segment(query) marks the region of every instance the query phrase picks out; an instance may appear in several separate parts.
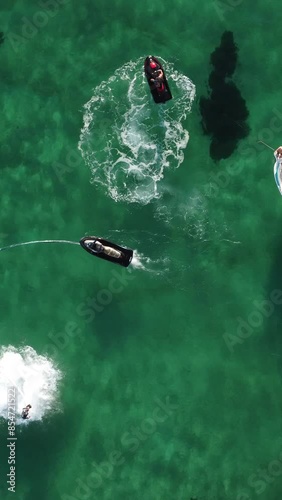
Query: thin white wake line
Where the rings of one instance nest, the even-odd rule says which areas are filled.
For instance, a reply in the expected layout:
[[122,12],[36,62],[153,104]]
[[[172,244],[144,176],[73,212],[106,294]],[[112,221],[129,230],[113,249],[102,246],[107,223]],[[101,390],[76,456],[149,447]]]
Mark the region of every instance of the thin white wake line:
[[7,249],[17,247],[31,244],[46,243],[61,243],[78,245],[81,243],[67,240],[34,240],[36,241],[32,241],[14,244],[0,248],[0,251],[7,250]]
[[229,242],[235,244],[241,244],[241,242],[239,241],[235,241],[227,239],[222,239],[219,241],[224,241]]

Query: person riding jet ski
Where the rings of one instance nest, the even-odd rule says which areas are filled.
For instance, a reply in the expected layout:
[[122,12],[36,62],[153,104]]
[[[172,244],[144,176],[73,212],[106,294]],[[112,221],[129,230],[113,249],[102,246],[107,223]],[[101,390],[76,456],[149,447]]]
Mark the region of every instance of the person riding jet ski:
[[282,158],[282,146],[278,147],[274,152],[274,155],[277,160],[278,157],[278,159]]
[[150,78],[150,80],[154,85],[158,92],[161,92],[165,90],[164,81],[163,82],[164,77],[164,73],[159,64],[157,64],[151,57],[150,59],[150,63],[149,65],[151,70],[153,70],[151,73],[152,78]]
[[133,250],[123,247],[103,238],[95,236],[86,236],[80,239],[80,244],[86,251],[92,255],[97,257],[120,265],[124,267],[128,267],[132,260],[133,256]]
[[90,242],[90,246],[94,252],[99,253],[104,253],[109,256],[112,257],[116,258],[120,258],[123,256],[122,252],[110,247],[104,245],[99,241],[96,240],[95,242],[91,243]]
[[144,65],[144,70],[147,81],[152,95],[155,103],[164,103],[169,100],[173,98],[166,78],[165,72],[160,61],[154,56],[151,55],[145,58]]

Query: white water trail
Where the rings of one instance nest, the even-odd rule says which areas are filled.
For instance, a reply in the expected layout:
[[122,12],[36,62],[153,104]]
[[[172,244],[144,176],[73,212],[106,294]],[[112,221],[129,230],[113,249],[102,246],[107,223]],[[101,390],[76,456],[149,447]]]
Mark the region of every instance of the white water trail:
[[35,241],[31,241],[14,244],[0,248],[0,251],[3,251],[12,248],[28,245],[34,244],[55,243],[59,243],[68,244],[79,245],[79,242],[70,241],[68,240],[33,240]]
[[160,258],[155,260],[148,257],[134,249],[133,258],[131,262],[131,266],[136,270],[140,270],[148,272],[152,274],[161,275],[166,273],[169,269],[168,265],[171,260],[167,257]]
[[144,266],[150,262],[150,259],[137,251],[138,250],[134,250],[133,257],[131,262],[131,266],[135,269],[139,269],[144,270],[147,268]]

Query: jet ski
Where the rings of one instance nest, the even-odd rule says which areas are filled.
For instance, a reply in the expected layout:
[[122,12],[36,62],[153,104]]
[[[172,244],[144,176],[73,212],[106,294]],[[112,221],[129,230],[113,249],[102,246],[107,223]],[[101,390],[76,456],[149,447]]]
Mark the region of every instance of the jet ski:
[[144,69],[148,84],[155,103],[164,103],[169,100],[173,98],[166,78],[164,70],[161,64],[157,58],[153,56],[148,56],[145,60],[144,65]]
[[282,196],[282,164],[282,157],[281,159],[278,155],[274,154],[276,160],[274,166],[274,178],[279,191]]
[[122,247],[107,240],[99,237],[93,236],[86,236],[80,239],[80,245],[90,254],[100,258],[120,265],[124,267],[128,267],[133,257],[133,250]]

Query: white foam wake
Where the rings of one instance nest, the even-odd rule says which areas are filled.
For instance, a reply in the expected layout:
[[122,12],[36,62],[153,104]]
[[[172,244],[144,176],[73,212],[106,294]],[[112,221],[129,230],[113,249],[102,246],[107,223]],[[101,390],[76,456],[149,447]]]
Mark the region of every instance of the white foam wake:
[[17,418],[17,423],[22,424],[28,421],[21,419],[21,414],[22,408],[28,404],[32,405],[29,422],[42,419],[48,412],[57,408],[56,402],[58,390],[58,383],[61,378],[61,372],[53,365],[52,361],[43,356],[37,354],[35,350],[28,346],[17,349],[11,345],[7,347],[2,347],[0,351],[0,417],[7,418],[7,398],[8,388],[16,387],[17,396],[16,401]]
[[140,253],[136,250],[134,250],[133,257],[131,262],[131,266],[135,269],[140,269],[145,270],[146,268],[146,263],[147,265],[151,262],[150,258],[147,257]]
[[116,201],[136,202],[146,204],[159,196],[157,184],[163,177],[165,168],[177,168],[183,162],[185,149],[189,139],[188,131],[184,127],[183,122],[190,111],[195,94],[195,86],[188,77],[176,71],[171,64],[160,59],[164,64],[167,76],[174,99],[164,105],[156,105],[152,100],[143,70],[143,58],[139,58],[136,62],[130,62],[118,69],[108,81],[104,81],[94,89],[94,96],[85,104],[84,123],[80,136],[79,148],[86,163],[91,169],[93,183],[102,185],[106,190],[107,194]]
[[168,257],[164,257],[157,259],[152,259],[139,252],[136,250],[134,250],[133,258],[130,265],[136,270],[140,270],[148,272],[152,274],[160,275],[164,274],[168,272],[170,259]]

